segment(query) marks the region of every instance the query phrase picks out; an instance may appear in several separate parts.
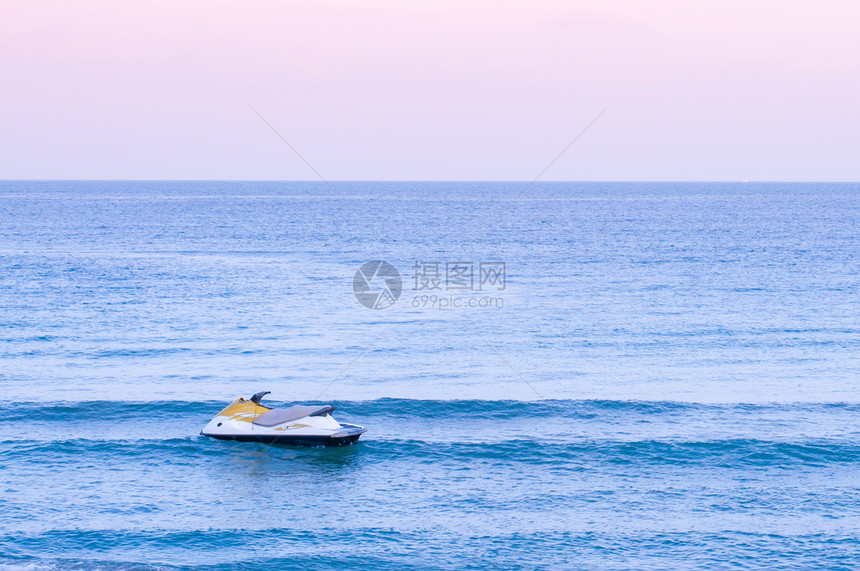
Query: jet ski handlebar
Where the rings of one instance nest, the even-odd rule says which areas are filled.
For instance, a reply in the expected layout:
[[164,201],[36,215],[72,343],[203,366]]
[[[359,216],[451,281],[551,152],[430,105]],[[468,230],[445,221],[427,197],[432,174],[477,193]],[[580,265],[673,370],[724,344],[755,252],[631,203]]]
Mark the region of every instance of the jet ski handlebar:
[[250,401],[257,405],[259,405],[262,398],[266,395],[271,393],[271,391],[262,391],[255,394],[251,397],[250,396]]

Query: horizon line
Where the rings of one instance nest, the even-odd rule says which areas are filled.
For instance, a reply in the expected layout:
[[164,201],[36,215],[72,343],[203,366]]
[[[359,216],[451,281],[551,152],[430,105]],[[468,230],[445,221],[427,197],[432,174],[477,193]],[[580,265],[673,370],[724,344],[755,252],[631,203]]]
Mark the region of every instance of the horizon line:
[[[326,184],[318,179],[279,179],[203,178],[19,178],[0,178],[0,182],[260,182],[291,183],[309,183]],[[614,183],[687,183],[790,184],[817,183],[834,184],[860,184],[860,180],[815,180],[811,179],[797,180],[705,179],[644,179],[632,180],[612,179],[586,180],[544,180],[534,181],[533,184],[548,183],[583,183],[587,184]],[[342,182],[423,183],[526,183],[533,182],[525,179],[328,179],[329,182]]]

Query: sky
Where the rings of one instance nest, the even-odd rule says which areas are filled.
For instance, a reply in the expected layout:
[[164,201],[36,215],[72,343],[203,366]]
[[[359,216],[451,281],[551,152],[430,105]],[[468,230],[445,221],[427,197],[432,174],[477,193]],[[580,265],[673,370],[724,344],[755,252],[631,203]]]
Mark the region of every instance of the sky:
[[313,180],[318,175],[273,132],[266,121],[327,180],[533,180],[589,123],[594,122],[543,174],[540,180],[859,181],[860,159],[860,2],[769,0],[548,1],[420,0],[144,1],[140,2],[3,0],[0,9],[0,179],[196,179]]

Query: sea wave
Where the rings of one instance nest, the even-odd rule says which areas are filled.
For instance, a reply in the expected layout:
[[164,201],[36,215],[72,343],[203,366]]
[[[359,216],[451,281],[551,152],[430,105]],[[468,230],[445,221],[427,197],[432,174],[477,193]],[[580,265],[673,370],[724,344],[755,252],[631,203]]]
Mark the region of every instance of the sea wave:
[[[860,412],[860,403],[712,404],[669,401],[605,400],[549,400],[527,401],[499,400],[427,400],[384,398],[366,401],[327,401],[319,404],[331,404],[354,415],[393,418],[469,418],[498,419],[522,417],[560,417],[572,419],[592,418],[602,415],[624,413],[646,416],[704,412],[771,412],[775,411],[826,412],[842,411],[850,413]],[[228,404],[221,401],[188,401],[168,400],[157,401],[9,402],[0,403],[0,422],[11,421],[64,422],[83,419],[174,417],[178,415],[215,414]],[[291,404],[266,401],[267,406],[278,406]]]
[[[819,441],[785,442],[750,439],[699,441],[657,440],[599,440],[574,438],[571,442],[526,438],[497,441],[477,441],[445,442],[416,439],[388,439],[363,442],[349,450],[348,454],[360,454],[363,460],[386,462],[402,460],[420,463],[458,463],[464,460],[528,464],[532,466],[547,465],[562,468],[599,464],[702,465],[733,468],[800,465],[817,466],[860,462],[860,443]],[[166,464],[185,464],[198,462],[231,453],[264,450],[269,456],[277,456],[284,447],[267,445],[217,441],[202,437],[165,439],[113,440],[79,439],[0,441],[0,459],[7,462],[36,462],[43,464],[95,460],[104,465],[132,461],[151,461]],[[344,456],[340,450],[301,449],[300,455],[291,454],[290,459],[310,458],[315,461]]]
[[[789,567],[843,569],[853,568],[859,555],[857,538],[849,533],[826,537],[816,533],[794,534],[751,533],[727,530],[716,533],[704,531],[634,533],[612,530],[593,532],[520,530],[501,534],[489,542],[482,535],[418,529],[407,531],[357,525],[350,529],[322,527],[315,530],[297,530],[292,528],[183,530],[55,530],[30,534],[0,534],[0,569],[80,569],[113,571],[171,569],[219,570],[224,569],[395,569],[421,567],[441,569],[485,569],[488,565],[514,569],[568,567],[572,554],[586,567],[637,568],[773,568],[787,563]],[[58,554],[67,554],[78,557],[59,558]],[[727,563],[727,550],[733,555]],[[715,559],[725,562],[713,565]]]
[[286,448],[279,446],[214,440],[199,435],[200,428],[226,404],[213,401],[164,401],[142,402],[114,401],[23,403],[8,402],[0,405],[0,460],[10,465],[35,464],[44,465],[83,464],[122,465],[125,461],[158,465],[192,465],[249,453],[271,458],[315,462],[341,462],[345,457],[383,464],[389,462],[456,464],[480,462],[569,470],[611,466],[701,466],[717,468],[743,468],[840,466],[860,462],[860,433],[850,427],[860,405],[847,403],[777,404],[766,405],[594,400],[539,401],[419,400],[389,399],[333,403],[345,413],[337,417],[368,426],[369,432],[349,451]]

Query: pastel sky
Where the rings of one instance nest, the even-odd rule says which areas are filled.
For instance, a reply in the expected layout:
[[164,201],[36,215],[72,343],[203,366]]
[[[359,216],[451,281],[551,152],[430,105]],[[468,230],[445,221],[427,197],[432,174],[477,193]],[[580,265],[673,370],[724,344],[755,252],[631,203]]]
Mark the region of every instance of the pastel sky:
[[144,1],[139,2],[3,0],[0,9],[0,179],[315,179],[314,173],[262,122],[256,109],[327,179],[420,180],[532,180],[602,109],[607,111],[541,178],[545,180],[860,180],[860,2],[853,0],[796,1],[786,0],[542,1],[424,0]]

